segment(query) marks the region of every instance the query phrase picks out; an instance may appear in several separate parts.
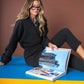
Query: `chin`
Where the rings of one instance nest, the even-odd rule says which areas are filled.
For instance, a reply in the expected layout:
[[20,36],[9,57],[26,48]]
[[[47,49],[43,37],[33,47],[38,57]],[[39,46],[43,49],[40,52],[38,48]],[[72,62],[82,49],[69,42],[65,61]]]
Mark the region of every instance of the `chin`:
[[35,16],[39,15],[37,14],[33,15]]
[[39,15],[37,14],[39,13],[34,13],[35,16]]

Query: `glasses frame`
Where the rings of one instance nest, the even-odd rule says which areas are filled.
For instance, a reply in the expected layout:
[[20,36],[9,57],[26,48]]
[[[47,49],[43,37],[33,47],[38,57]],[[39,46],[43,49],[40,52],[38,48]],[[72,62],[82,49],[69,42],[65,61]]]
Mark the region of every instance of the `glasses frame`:
[[33,6],[31,7],[30,8],[30,9],[35,10],[35,9],[40,10],[41,9],[39,5],[38,7]]

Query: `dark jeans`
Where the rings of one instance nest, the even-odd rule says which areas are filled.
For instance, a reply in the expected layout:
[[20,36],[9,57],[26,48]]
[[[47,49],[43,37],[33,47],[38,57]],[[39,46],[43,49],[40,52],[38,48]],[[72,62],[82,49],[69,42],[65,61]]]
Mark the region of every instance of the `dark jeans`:
[[[56,34],[51,40],[51,42],[58,46],[59,47],[60,47],[65,43],[63,42],[67,42],[70,47],[75,51],[76,51],[78,47],[81,43],[72,33],[68,28],[65,28],[63,29]],[[84,60],[82,60],[76,56],[75,56],[71,54],[69,63],[69,67],[74,68],[79,70],[84,71]]]

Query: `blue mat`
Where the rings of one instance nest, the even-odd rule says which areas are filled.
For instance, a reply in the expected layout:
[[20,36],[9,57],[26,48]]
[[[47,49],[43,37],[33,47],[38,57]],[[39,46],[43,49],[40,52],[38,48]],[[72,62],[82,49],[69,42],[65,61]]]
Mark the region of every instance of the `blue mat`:
[[[25,62],[24,57],[14,57],[13,55],[12,60],[13,61],[10,61],[7,65],[1,66],[0,67],[0,78],[4,78],[17,79],[38,79],[36,80],[40,79],[38,80],[45,80],[37,77],[36,77],[28,75],[25,74],[25,71],[29,70],[35,67],[28,66]],[[56,80],[69,80],[80,81],[84,81],[84,72],[76,70],[69,70],[66,75]],[[1,60],[1,55],[0,58]]]

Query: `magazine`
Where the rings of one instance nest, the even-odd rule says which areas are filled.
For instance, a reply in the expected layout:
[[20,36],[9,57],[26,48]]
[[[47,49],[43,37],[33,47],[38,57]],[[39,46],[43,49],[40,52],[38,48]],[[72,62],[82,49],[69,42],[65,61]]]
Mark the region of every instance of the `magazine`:
[[39,67],[34,68],[30,70],[26,71],[26,74],[31,75],[45,79],[52,81],[53,81],[62,76],[66,74],[68,66],[70,56],[71,50],[72,49],[60,48],[56,49],[58,50],[54,49],[53,52],[50,47],[46,47],[43,51],[39,59]]

